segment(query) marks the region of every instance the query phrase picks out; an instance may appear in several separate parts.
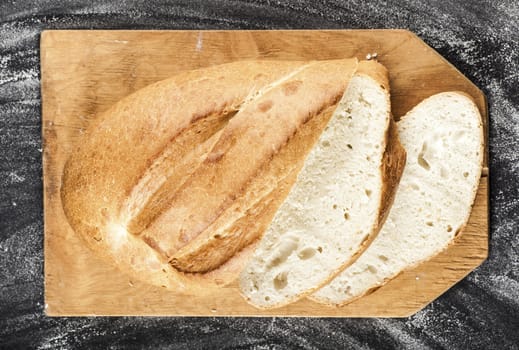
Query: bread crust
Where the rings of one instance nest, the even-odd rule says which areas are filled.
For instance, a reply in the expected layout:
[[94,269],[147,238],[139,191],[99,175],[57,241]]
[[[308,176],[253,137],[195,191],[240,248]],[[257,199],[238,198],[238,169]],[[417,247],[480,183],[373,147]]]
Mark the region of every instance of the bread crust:
[[[179,192],[201,167],[213,167],[227,157],[226,153],[237,141],[244,145],[237,158],[246,160],[248,150],[240,137],[258,122],[258,112],[251,113],[252,123],[234,122],[235,113],[249,104],[260,110],[269,108],[267,101],[256,101],[261,89],[284,77],[283,84],[272,90],[281,90],[284,96],[298,93],[290,74],[295,75],[309,62],[243,61],[182,73],[175,77],[149,86],[125,98],[101,115],[92,125],[65,165],[61,189],[63,207],[68,220],[74,230],[80,235],[90,248],[133,278],[184,293],[210,293],[212,288],[224,285],[235,279],[254,247],[254,243],[234,249],[232,257],[226,256],[219,267],[207,273],[183,273],[173,267],[163,249],[152,239],[157,235],[146,235],[175,201]],[[306,98],[316,101],[316,110],[297,120],[287,119],[275,152],[284,147],[287,141],[308,119],[334,103],[336,92],[345,87],[356,66],[356,60],[342,60],[341,62],[325,61],[323,68],[344,66],[334,72],[347,75],[327,83]],[[268,152],[261,158],[263,162],[270,160],[274,153]],[[193,140],[204,146],[193,149]],[[327,87],[335,93],[322,93]],[[267,204],[267,212],[275,206]],[[221,186],[233,185],[224,181]]]

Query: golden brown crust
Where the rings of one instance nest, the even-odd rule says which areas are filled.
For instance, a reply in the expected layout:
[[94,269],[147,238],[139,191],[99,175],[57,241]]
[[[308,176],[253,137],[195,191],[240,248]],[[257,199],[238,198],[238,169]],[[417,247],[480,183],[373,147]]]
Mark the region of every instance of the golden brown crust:
[[390,85],[389,84],[389,74],[386,68],[375,60],[366,60],[360,61],[355,74],[358,75],[364,75],[369,77],[375,80],[387,93],[387,97],[389,98]]
[[383,161],[381,167],[381,171],[383,175],[383,180],[381,204],[381,210],[378,223],[379,229],[382,227],[389,213],[402,175],[405,167],[406,159],[406,152],[400,142],[396,125],[392,116],[390,119],[390,124],[386,134],[386,149],[383,156]]
[[[118,212],[119,208],[112,206],[111,202],[119,205],[131,192],[151,164],[152,160],[166,151],[182,132],[188,130],[204,115],[208,118],[228,110],[235,110],[249,92],[257,91],[261,87],[302,64],[293,62],[283,63],[276,67],[264,62],[240,62],[183,73],[175,77],[149,86],[120,101],[99,117],[92,127],[88,129],[78,148],[68,160],[64,170],[63,189],[62,193],[67,215],[74,222],[78,219],[91,221],[95,227],[99,220],[99,206],[86,204],[90,203],[94,204],[107,194],[107,202],[105,213],[112,217]],[[271,74],[258,75],[257,71],[270,70]],[[96,186],[96,191],[89,190],[88,186]],[[203,104],[187,102],[204,100]],[[173,161],[180,156],[176,154]]]
[[[393,202],[405,165],[406,159],[406,152],[400,142],[396,125],[391,114],[389,121],[389,125],[386,131],[385,140],[386,147],[384,152],[381,166],[382,182],[382,192],[380,206],[380,212],[376,230],[378,232],[383,225],[386,219]],[[365,75],[375,80],[386,92],[386,97],[388,105],[390,105],[390,94],[389,77],[387,69],[381,64],[374,60],[360,62],[356,74],[359,75]]]
[[[181,273],[170,265],[166,256],[151,246],[160,247],[159,235],[138,234],[142,228],[152,226],[164,216],[156,213],[169,210],[167,202],[174,201],[181,187],[194,175],[201,166],[211,169],[224,161],[235,143],[240,142],[242,152],[232,153],[233,160],[250,165],[248,154],[258,145],[253,142],[244,142],[242,135],[249,135],[258,122],[258,115],[267,113],[280,104],[279,93],[288,98],[304,91],[305,97],[317,103],[305,107],[310,114],[296,120],[289,119],[276,125],[285,127],[274,150],[282,148],[289,136],[295,133],[304,121],[319,112],[325,106],[332,104],[335,96],[331,91],[345,89],[349,76],[319,85],[311,91],[305,90],[289,76],[272,98],[272,106],[266,98],[255,106],[262,112],[250,113],[251,122],[227,122],[226,118],[231,117],[245,103],[251,108],[257,102],[254,98],[265,86],[300,69],[306,62],[250,62],[234,63],[183,73],[173,78],[149,86],[122,100],[100,116],[66,163],[61,190],[64,211],[71,225],[93,250],[133,277],[149,283],[187,293],[206,293],[213,287],[228,283],[236,277],[244,261],[252,251],[254,243],[245,247],[217,269],[203,274]],[[195,151],[190,147],[179,147],[184,137],[188,146],[198,133],[192,131],[205,123],[210,123],[205,134],[200,136],[198,142],[210,144]],[[221,186],[230,185],[234,190],[227,194],[225,202],[239,194],[242,187],[225,181],[233,178],[228,176]],[[354,72],[355,60],[344,60],[345,69],[336,73]],[[226,209],[217,205],[211,216],[217,216]],[[260,163],[271,158],[273,153],[266,152],[260,159]],[[256,174],[261,167],[250,166],[254,171],[246,176]],[[134,234],[130,234],[127,228],[131,221]],[[212,178],[208,186],[222,181]],[[325,63],[323,69],[335,66],[331,63]],[[256,142],[269,142],[261,136]],[[278,120],[259,120],[263,124]],[[198,194],[204,202],[205,195],[203,191]],[[168,173],[169,166],[176,170]],[[149,237],[147,244],[142,237]],[[134,192],[139,185],[141,190]]]
[[[131,219],[128,223],[128,230],[134,234],[139,234],[161,213],[166,209],[173,196],[179,188],[199,166],[203,160],[214,146],[227,122],[236,113],[234,112],[221,113],[195,121],[190,128],[184,131],[173,140],[161,157],[155,160],[153,164],[140,179],[138,185],[134,187],[132,193],[124,203],[122,210],[128,210],[127,214]],[[153,193],[143,204],[138,197],[143,194],[147,195]],[[153,187],[154,183],[158,182],[158,179],[163,179],[162,185]]]

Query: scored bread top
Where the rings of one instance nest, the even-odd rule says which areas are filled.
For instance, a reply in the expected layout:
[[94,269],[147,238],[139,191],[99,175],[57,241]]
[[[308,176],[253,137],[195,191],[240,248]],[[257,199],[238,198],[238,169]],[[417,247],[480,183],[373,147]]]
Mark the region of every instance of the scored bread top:
[[[223,284],[233,279],[240,267],[240,261],[250,254],[251,246],[246,247],[214,271],[203,274],[181,274],[168,263],[179,244],[187,244],[241,195],[248,182],[275,153],[279,152],[304,123],[336,103],[356,67],[356,59],[316,62],[253,61],[238,62],[187,72],[149,86],[127,97],[98,117],[65,164],[61,192],[64,211],[71,225],[99,255],[105,256],[121,269],[135,277],[154,284],[185,291],[193,289],[204,290],[208,284]],[[173,221],[164,220],[173,203],[175,207]],[[284,99],[309,101],[299,105],[292,102],[282,105]],[[210,208],[203,207],[204,203],[213,203],[211,198],[217,198]],[[305,69],[324,73],[307,75]],[[278,187],[283,181],[272,182]],[[224,255],[222,264],[229,256]],[[263,209],[268,211],[270,203]]]

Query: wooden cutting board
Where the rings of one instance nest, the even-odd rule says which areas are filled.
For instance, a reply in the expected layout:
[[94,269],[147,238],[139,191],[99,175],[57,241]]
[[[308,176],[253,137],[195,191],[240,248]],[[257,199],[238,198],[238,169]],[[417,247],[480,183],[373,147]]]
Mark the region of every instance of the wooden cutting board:
[[45,289],[46,313],[52,316],[77,315],[193,315],[197,316],[246,315],[361,317],[378,316],[402,317],[413,314],[433,300],[479,265],[488,255],[488,171],[486,154],[483,174],[469,223],[454,244],[430,261],[402,274],[371,294],[341,308],[326,307],[305,299],[285,307],[269,311],[260,311],[247,304],[238,294],[236,284],[221,289],[218,294],[207,297],[187,296],[133,281],[98,258],[86,248],[70,227],[64,215],[60,198],[60,188],[63,166],[74,144],[80,142],[84,130],[96,115],[123,97],[142,87],[185,70],[245,59],[275,59],[300,60],[342,58],[354,56],[362,60],[369,54],[377,53],[377,57],[390,71],[392,109],[395,116],[403,115],[423,98],[442,91],[461,90],[473,96],[483,116],[487,135],[487,105],[483,93],[442,57],[411,32],[402,30],[262,31],[45,31],[41,37],[41,65],[43,116],[44,219]]

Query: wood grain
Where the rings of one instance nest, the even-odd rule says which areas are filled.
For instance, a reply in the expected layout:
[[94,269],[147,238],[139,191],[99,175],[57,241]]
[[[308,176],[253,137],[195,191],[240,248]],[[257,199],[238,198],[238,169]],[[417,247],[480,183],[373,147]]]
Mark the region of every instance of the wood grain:
[[185,70],[244,59],[329,59],[355,56],[362,60],[369,53],[377,52],[379,61],[389,68],[393,115],[402,115],[424,98],[438,92],[450,90],[464,91],[474,98],[484,118],[486,141],[488,122],[486,100],[482,92],[444,59],[412,33],[404,30],[339,30],[335,31],[47,31],[42,34],[41,47],[44,155],[45,296],[47,315],[190,315],[205,316],[228,315],[325,316],[338,317],[383,316],[407,316],[422,308],[466,275],[486,258],[488,250],[488,158],[485,154],[483,174],[471,217],[465,230],[448,249],[431,260],[401,274],[382,288],[342,308],[325,307],[305,299],[282,308],[268,311],[257,310],[244,302],[233,284],[210,297],[188,296],[132,281],[99,259],[85,247],[69,226],[63,213],[59,193],[63,166],[74,144],[80,141],[83,131],[96,115],[121,98],[142,87]]

